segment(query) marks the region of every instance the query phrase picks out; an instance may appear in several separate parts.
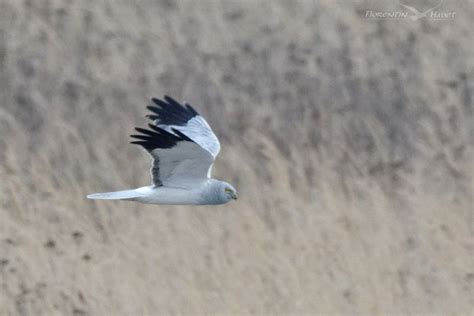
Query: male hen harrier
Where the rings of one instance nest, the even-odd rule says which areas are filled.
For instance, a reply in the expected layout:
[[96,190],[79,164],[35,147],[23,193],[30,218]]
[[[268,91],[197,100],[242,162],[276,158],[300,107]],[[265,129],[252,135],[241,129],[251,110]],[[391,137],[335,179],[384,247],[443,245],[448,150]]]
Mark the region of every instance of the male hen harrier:
[[149,129],[135,128],[140,134],[130,136],[138,140],[131,142],[145,148],[152,158],[152,185],[130,190],[102,193],[98,193],[87,195],[88,199],[101,199],[126,200],[152,204],[201,205],[226,203],[233,199],[237,199],[236,190],[228,183],[211,178],[211,171],[213,163],[220,150],[220,143],[205,119],[201,116],[188,104],[181,105],[169,96],[165,96],[163,100],[152,98],[154,104],[147,107],[153,113],[146,116],[154,122],[148,125]]

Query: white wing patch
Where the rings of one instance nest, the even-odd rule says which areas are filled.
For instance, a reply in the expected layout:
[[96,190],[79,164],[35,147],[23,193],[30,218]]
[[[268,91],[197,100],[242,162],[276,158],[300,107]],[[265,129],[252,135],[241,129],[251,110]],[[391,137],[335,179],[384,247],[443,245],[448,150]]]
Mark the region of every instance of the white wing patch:
[[173,128],[180,131],[191,139],[196,143],[206,150],[215,158],[216,158],[220,150],[220,145],[219,141],[213,132],[206,120],[202,116],[198,115],[189,120],[186,125],[182,126],[167,125],[163,125],[159,124],[159,119],[154,122],[157,126],[162,128],[172,133]]

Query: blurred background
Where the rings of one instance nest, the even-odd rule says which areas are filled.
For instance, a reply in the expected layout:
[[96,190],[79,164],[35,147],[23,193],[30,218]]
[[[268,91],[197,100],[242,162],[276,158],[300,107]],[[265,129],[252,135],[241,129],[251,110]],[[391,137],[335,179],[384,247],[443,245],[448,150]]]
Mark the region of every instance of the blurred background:
[[[131,315],[196,314],[433,315],[471,315],[474,304],[473,151],[474,47],[473,29],[474,7],[470,1],[443,1],[436,12],[456,12],[454,19],[369,19],[366,12],[411,12],[395,1],[212,1],[141,1],[0,0],[0,315]],[[128,142],[135,126],[145,126],[148,100],[167,94],[192,105],[210,122],[223,147],[214,168],[214,176],[232,183],[239,190],[239,201],[221,206],[164,206],[84,199],[88,193],[131,188],[150,184],[148,154]],[[438,0],[405,1],[422,13],[439,4]]]

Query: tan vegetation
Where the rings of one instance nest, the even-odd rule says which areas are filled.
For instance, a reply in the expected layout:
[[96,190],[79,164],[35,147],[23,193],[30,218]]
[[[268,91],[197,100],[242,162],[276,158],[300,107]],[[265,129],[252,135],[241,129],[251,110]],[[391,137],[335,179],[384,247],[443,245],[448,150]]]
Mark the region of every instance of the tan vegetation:
[[[473,178],[473,128],[474,68],[472,26],[474,7],[467,2],[445,3],[437,10],[458,12],[453,20],[364,20],[365,10],[404,10],[392,1],[211,1],[39,1],[0,1],[0,315],[318,314],[323,315],[471,315],[474,303]],[[211,207],[160,206],[84,199],[87,193],[132,188],[149,184],[149,157],[138,147],[127,143],[134,126],[144,126],[148,99],[165,94],[188,101],[210,121],[223,146],[214,170],[215,176],[234,184],[240,193],[237,203]],[[413,3],[420,11],[437,5],[437,0]]]

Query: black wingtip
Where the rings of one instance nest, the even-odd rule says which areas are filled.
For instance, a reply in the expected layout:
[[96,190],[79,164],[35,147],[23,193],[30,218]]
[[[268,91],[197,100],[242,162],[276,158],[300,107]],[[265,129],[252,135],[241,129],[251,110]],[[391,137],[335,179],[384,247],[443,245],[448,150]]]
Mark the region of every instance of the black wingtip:
[[135,129],[137,132],[151,136],[155,135],[156,134],[152,131],[145,129],[137,127]]
[[156,114],[160,115],[160,108],[150,105],[149,104],[146,108],[150,111]]
[[130,137],[138,139],[145,140],[145,141],[149,139],[150,137],[151,136],[143,135],[130,135]]
[[153,121],[158,120],[159,120],[159,116],[157,115],[149,114],[145,116],[147,118]]
[[162,101],[157,98],[154,97],[150,100],[154,101],[152,102],[158,105],[160,105],[160,104]]
[[196,116],[199,115],[197,111],[189,104],[185,102],[184,104],[187,109]]
[[150,129],[146,129],[137,127],[134,129],[141,134],[134,134],[129,136],[135,140],[130,143],[140,145],[149,151],[159,148],[170,148],[175,146],[178,142],[183,141],[193,142],[194,141],[176,129],[172,129],[173,133],[170,132],[164,129],[152,124],[147,124]]
[[157,120],[159,125],[169,125],[182,126],[186,125],[188,121],[199,114],[194,108],[187,103],[181,104],[173,98],[167,95],[164,95],[163,100],[153,97],[151,100],[152,104],[147,106],[147,109],[151,112],[147,117],[155,121]]
[[173,132],[184,140],[192,142],[194,142],[194,141],[184,134],[178,130],[174,128],[172,128],[172,130]]
[[170,104],[181,106],[183,106],[173,98],[167,95],[164,95],[164,100],[168,102]]
[[155,125],[149,123],[148,126],[151,129],[156,132],[161,133],[167,133],[166,130],[163,129]]

